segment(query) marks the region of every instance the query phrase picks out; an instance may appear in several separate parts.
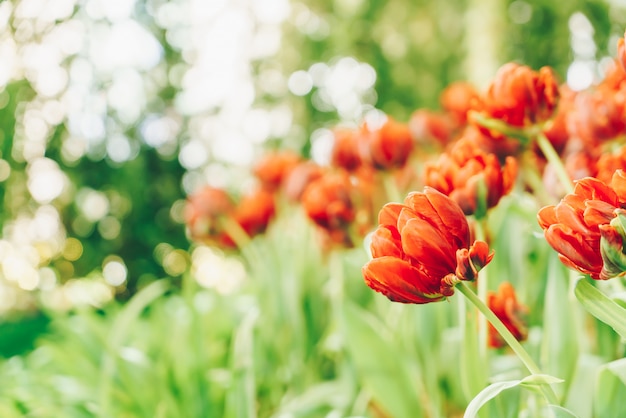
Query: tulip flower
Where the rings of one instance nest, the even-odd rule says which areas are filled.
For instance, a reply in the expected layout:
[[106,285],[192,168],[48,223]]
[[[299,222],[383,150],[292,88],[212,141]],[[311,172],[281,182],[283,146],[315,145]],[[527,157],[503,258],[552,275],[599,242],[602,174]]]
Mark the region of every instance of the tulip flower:
[[617,170],[613,176],[610,186],[595,178],[587,177],[577,181],[573,193],[566,195],[559,204],[542,208],[538,214],[539,225],[543,228],[545,237],[549,245],[559,253],[559,258],[567,267],[589,275],[596,280],[604,280],[623,275],[626,270],[626,265],[623,261],[623,240],[625,236],[621,221],[624,212],[622,207],[626,205],[626,174],[621,170]]
[[206,186],[189,196],[186,203],[184,211],[184,218],[190,235],[194,240],[215,243],[229,247],[234,247],[234,242],[224,234],[223,227],[221,223],[221,218],[232,216],[235,209],[235,205],[227,192],[221,189],[209,186]]
[[393,119],[388,117],[384,124],[379,128],[375,129],[371,129],[366,125],[362,126],[362,131],[367,147],[364,147],[365,151],[365,158],[375,168],[381,170],[397,168],[402,168],[406,163],[414,147],[413,140],[408,125],[398,122]]
[[[489,292],[487,295],[487,305],[502,322],[506,327],[518,341],[523,341],[527,338],[528,332],[528,328],[526,322],[526,317],[528,313],[528,308],[518,302],[513,286],[508,282],[504,282],[500,284],[497,292]],[[505,347],[506,343],[502,337],[490,323],[489,328],[489,336],[488,343],[490,347],[495,348]]]
[[339,172],[337,173],[329,173],[310,183],[302,195],[301,202],[304,209],[309,218],[320,227],[327,231],[332,241],[351,245],[347,231],[350,225],[355,220],[355,210],[351,195],[353,187],[348,176],[345,172]]
[[442,154],[437,161],[426,165],[424,173],[425,183],[447,195],[460,205],[465,214],[474,214],[478,216],[484,216],[486,209],[494,207],[504,195],[510,192],[513,186],[517,172],[517,163],[513,157],[506,157],[505,163],[502,167],[496,155],[481,151],[469,138],[461,138],[448,153]]
[[490,117],[499,119],[512,126],[521,127],[543,122],[550,118],[556,106],[559,96],[559,89],[553,70],[548,67],[543,67],[537,72],[528,67],[514,63],[507,63],[499,69],[485,96],[481,107]]
[[348,171],[353,171],[359,168],[362,164],[362,159],[360,151],[362,139],[361,135],[357,129],[339,128],[334,131],[334,142],[331,154],[331,162],[333,166],[342,168]]
[[265,155],[254,165],[253,172],[260,181],[263,187],[271,191],[275,190],[280,187],[284,180],[289,174],[302,160],[299,155],[291,151],[276,151]]
[[444,300],[454,293],[454,286],[462,280],[472,281],[476,279],[478,271],[491,261],[494,253],[489,253],[487,244],[481,241],[475,241],[470,247],[470,231],[466,218],[458,204],[448,197],[433,188],[426,187],[423,192],[413,192],[408,195],[403,204],[391,203],[385,205],[379,213],[379,226],[373,234],[371,246],[372,259],[362,269],[366,284],[374,290],[383,294],[394,302],[421,304]]
[[258,188],[243,196],[239,202],[233,214],[233,218],[250,237],[263,233],[267,228],[270,222],[273,218],[275,214],[275,202],[273,193],[262,188]]

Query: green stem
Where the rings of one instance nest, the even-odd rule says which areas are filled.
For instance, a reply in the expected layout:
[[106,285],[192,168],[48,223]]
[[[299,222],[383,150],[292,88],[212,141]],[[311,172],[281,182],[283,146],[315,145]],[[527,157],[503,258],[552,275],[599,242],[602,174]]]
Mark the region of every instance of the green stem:
[[403,197],[401,193],[396,184],[396,181],[394,177],[392,172],[387,173],[383,173],[383,180],[384,188],[386,193],[387,201],[390,202],[403,202]]
[[544,134],[540,132],[537,136],[536,139],[537,144],[548,161],[556,171],[556,175],[567,193],[572,193],[574,189],[572,181],[567,172],[563,163],[563,162],[558,154],[555,150],[550,142]]
[[[465,282],[461,281],[456,287],[490,322],[523,363],[531,374],[536,375],[542,374],[539,368],[527,352],[501,321],[486,304],[481,301]],[[555,393],[550,385],[544,384],[541,389],[545,397],[550,404],[559,405],[559,402]]]

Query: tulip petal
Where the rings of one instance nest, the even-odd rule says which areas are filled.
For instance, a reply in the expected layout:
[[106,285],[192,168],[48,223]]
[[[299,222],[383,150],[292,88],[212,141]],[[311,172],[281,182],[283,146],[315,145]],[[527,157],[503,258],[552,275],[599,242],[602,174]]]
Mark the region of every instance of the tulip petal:
[[599,233],[597,237],[593,235],[589,237],[576,233],[566,225],[560,224],[556,224],[549,227],[545,234],[546,239],[551,246],[563,257],[569,260],[567,265],[585,273],[594,272],[599,274],[602,267],[602,261],[600,252]]
[[373,258],[377,258],[385,256],[393,256],[401,259],[404,258],[404,253],[402,249],[401,238],[399,232],[392,226],[381,225],[373,232],[371,239],[372,239],[370,248]]
[[555,206],[546,206],[539,210],[537,217],[538,222],[542,229],[548,229],[552,225],[558,223],[558,219],[557,221]]
[[626,203],[626,172],[620,169],[614,172],[611,182],[611,185],[617,196],[619,200],[622,205]]
[[450,237],[427,222],[418,218],[413,218],[408,221],[401,232],[402,247],[405,254],[414,259],[428,274],[441,278],[446,275],[454,272],[456,264],[456,247],[450,244]]
[[426,221],[441,231],[445,231],[453,237],[456,248],[469,247],[469,228],[464,213],[457,203],[447,196],[433,188],[429,187],[424,187],[424,193],[410,193],[405,200],[405,204],[412,209],[416,216]]
[[397,203],[388,203],[383,206],[378,215],[378,223],[381,225],[389,225],[397,227],[397,222],[400,212],[405,206],[401,204]]
[[439,292],[440,280],[433,280],[427,277],[419,270],[406,262],[394,257],[386,256],[371,260],[361,269],[366,283],[369,287],[378,292],[383,294],[392,301],[406,303],[423,304],[443,300],[444,298]]

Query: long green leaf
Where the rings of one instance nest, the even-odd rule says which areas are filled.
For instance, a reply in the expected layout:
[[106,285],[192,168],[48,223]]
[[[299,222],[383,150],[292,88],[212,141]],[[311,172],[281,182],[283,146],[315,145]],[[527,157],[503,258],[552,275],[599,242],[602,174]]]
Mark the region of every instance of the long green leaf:
[[575,294],[577,298],[586,310],[596,318],[612,327],[623,339],[626,339],[626,310],[601,292],[584,279],[578,281],[575,290]]
[[374,401],[391,416],[395,418],[418,418],[422,416],[425,408],[417,401],[421,395],[413,384],[415,378],[409,375],[406,364],[408,360],[403,355],[396,344],[383,336],[384,324],[367,312],[350,303],[346,302],[343,307],[343,325],[342,329],[347,350],[365,386],[371,394]]
[[553,418],[580,418],[575,414],[571,411],[567,409],[557,405],[549,405],[549,408],[552,413]]
[[488,386],[475,396],[466,408],[463,418],[472,418],[477,417],[478,412],[484,405],[503,391],[518,386],[523,380],[512,380],[508,381],[496,382]]

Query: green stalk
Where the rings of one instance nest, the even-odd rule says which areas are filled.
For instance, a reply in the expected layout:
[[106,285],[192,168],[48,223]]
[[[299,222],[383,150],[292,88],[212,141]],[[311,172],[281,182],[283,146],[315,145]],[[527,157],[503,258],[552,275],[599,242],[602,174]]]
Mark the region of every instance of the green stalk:
[[550,164],[551,164],[556,171],[556,175],[567,193],[573,193],[574,189],[572,181],[569,176],[561,159],[546,136],[541,132],[539,132],[536,137],[537,144]]
[[[526,350],[522,346],[496,315],[488,307],[484,302],[480,300],[477,296],[465,282],[462,281],[457,284],[456,288],[481,312],[494,327],[515,353],[532,375],[539,375],[543,374]],[[540,386],[542,392],[549,404],[560,405],[555,393],[550,385],[544,384]]]

